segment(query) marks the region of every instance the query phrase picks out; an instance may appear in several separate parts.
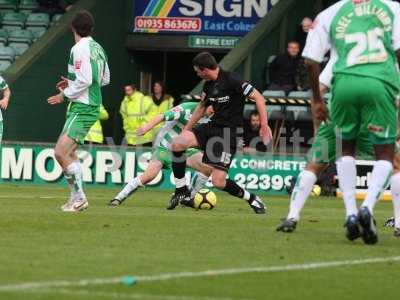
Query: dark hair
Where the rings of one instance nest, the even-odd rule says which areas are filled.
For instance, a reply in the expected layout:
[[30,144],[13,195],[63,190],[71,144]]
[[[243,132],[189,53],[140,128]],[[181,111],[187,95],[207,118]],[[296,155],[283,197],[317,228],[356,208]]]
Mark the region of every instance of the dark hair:
[[290,40],[287,44],[289,46],[291,44],[298,44],[296,45],[300,46],[300,43],[298,41],[294,40]]
[[[153,101],[156,105],[160,105],[162,101],[164,101],[167,97],[166,93],[165,92],[165,85],[163,81],[155,81],[152,86],[152,97]],[[154,91],[154,87],[157,83],[158,84],[161,86],[162,92],[161,97],[160,99],[156,98]]]
[[205,69],[205,68],[213,70],[217,69],[218,65],[216,60],[214,56],[211,53],[207,52],[202,52],[198,54],[195,57],[192,62],[194,67],[195,66],[196,66],[201,70]]
[[130,87],[134,90],[136,90],[136,88],[135,84],[129,83],[128,83],[124,85],[124,89],[126,87]]
[[72,28],[75,30],[78,35],[82,37],[86,37],[92,35],[94,28],[94,19],[91,13],[86,10],[80,10],[74,17],[71,23]]
[[251,120],[251,117],[255,116],[259,116],[259,112],[257,110],[253,110],[250,114],[249,118],[250,117]]

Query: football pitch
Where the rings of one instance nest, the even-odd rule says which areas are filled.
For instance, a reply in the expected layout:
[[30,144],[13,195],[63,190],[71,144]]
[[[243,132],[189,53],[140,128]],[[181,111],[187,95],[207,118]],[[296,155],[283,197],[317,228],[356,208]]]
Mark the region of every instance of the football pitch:
[[[296,232],[289,234],[275,232],[275,227],[286,214],[288,206],[288,197],[262,197],[269,208],[267,215],[255,215],[247,204],[219,192],[216,209],[209,211],[198,211],[182,207],[170,212],[165,209],[170,193],[142,190],[134,195],[118,209],[105,206],[117,190],[109,189],[87,189],[91,207],[85,213],[71,214],[62,213],[59,208],[66,198],[68,188],[2,185],[0,189],[0,299],[14,300],[29,299],[106,299],[204,300],[251,299],[374,299],[384,297],[397,298],[400,292],[398,281],[400,277],[400,239],[393,238],[393,230],[382,227],[383,221],[393,213],[391,202],[378,203],[376,210],[379,233],[379,244],[372,246],[365,246],[360,239],[352,243],[344,238],[344,210],[341,200],[334,198],[311,198],[306,205],[301,222]],[[133,285],[124,285],[119,280],[126,275],[134,276],[138,282]]]

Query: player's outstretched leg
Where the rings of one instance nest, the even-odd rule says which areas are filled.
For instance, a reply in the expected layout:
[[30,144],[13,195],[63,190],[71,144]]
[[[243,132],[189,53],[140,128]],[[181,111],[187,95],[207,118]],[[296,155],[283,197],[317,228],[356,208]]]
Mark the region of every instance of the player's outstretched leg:
[[188,202],[181,202],[181,204],[186,206],[193,207],[194,205],[194,198],[198,191],[200,191],[207,183],[212,171],[212,167],[203,163],[202,160],[204,155],[200,152],[196,151],[197,152],[193,154],[188,158],[187,163],[188,166],[196,171],[192,177],[189,188],[191,194],[190,198],[192,199]]
[[193,208],[194,206],[194,200],[193,200],[196,194],[205,186],[208,181],[209,177],[201,173],[196,171],[192,177],[191,180],[189,188],[190,194],[190,200],[188,201],[181,201],[180,204],[189,207]]
[[231,195],[235,197],[243,199],[246,201],[256,214],[266,214],[266,208],[262,200],[257,195],[253,194],[242,188],[234,181],[226,178],[227,173],[224,170],[214,169],[212,173],[212,182],[215,187],[222,190],[227,192]]
[[144,186],[143,185],[141,181],[140,176],[133,178],[127,185],[126,183],[125,187],[109,202],[108,206],[112,207],[116,207],[120,205],[132,194],[140,187]]
[[153,158],[148,165],[144,173],[137,177],[133,179],[121,190],[119,194],[112,199],[109,203],[109,207],[116,207],[120,205],[131,195],[139,188],[152,181],[157,175],[161,171],[163,164],[158,160]]
[[317,181],[317,177],[314,172],[306,169],[301,172],[296,181],[296,184],[292,192],[290,202],[290,209],[287,217],[275,230],[289,233],[294,231],[300,218],[300,213],[304,205],[306,200],[309,196],[316,181]]

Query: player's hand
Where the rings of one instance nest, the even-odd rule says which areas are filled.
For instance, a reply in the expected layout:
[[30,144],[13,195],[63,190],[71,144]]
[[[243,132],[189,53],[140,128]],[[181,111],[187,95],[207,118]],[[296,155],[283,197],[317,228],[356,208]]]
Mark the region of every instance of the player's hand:
[[264,144],[267,145],[269,144],[272,139],[272,132],[269,126],[268,125],[264,125],[263,127],[262,125],[259,131],[260,137],[261,137]]
[[142,136],[146,134],[150,129],[146,127],[148,126],[145,125],[143,126],[139,128],[138,128],[136,132],[137,136]]
[[62,103],[64,100],[64,96],[62,92],[58,94],[50,97],[47,100],[47,102],[51,105],[56,105]]
[[4,99],[0,100],[0,107],[1,109],[6,110],[8,106],[9,102],[9,99],[7,98],[2,98]]
[[323,122],[328,120],[329,118],[329,116],[328,111],[324,102],[323,100],[316,102],[312,102],[311,108],[312,110],[313,118],[319,121]]
[[61,90],[59,91],[63,91],[66,88],[68,87],[68,79],[62,76],[61,77],[61,81],[59,81],[56,85],[56,89]]

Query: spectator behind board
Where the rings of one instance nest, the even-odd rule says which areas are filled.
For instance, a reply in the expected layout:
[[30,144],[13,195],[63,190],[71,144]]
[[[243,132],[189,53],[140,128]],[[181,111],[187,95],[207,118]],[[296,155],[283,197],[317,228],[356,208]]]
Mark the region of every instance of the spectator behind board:
[[288,45],[286,53],[280,55],[275,58],[269,66],[271,83],[268,88],[268,90],[283,90],[287,94],[292,91],[297,90],[296,79],[297,72],[300,60],[300,47],[298,41],[290,41]]
[[267,151],[267,147],[263,142],[260,137],[259,131],[261,126],[259,113],[255,110],[255,111],[251,112],[249,121],[244,124],[244,132],[243,139],[244,145],[243,152],[246,153],[265,152]]

